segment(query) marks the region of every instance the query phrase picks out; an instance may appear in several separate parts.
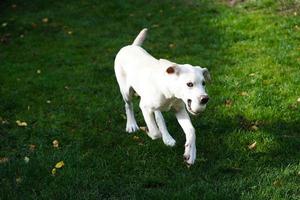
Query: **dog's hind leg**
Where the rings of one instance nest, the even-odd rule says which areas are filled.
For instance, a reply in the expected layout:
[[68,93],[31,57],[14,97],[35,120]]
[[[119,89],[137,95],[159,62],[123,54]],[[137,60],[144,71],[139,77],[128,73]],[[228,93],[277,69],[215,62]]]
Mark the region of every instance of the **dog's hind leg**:
[[133,90],[130,85],[129,87],[126,80],[126,76],[122,71],[122,70],[119,66],[115,66],[115,70],[117,79],[123,99],[125,103],[125,109],[127,121],[126,126],[126,131],[130,133],[137,131],[139,128],[137,124],[136,120],[134,116],[133,106],[132,101],[133,94]]
[[159,129],[162,134],[162,139],[165,145],[166,144],[168,146],[174,146],[176,142],[169,133],[166,126],[162,113],[159,111],[155,111],[155,116],[156,122],[159,128]]
[[127,120],[126,127],[126,131],[130,133],[139,130],[139,128],[135,119],[133,108],[133,105],[131,100],[132,98],[132,93],[133,93],[131,88],[127,89],[122,95],[125,102],[125,108]]

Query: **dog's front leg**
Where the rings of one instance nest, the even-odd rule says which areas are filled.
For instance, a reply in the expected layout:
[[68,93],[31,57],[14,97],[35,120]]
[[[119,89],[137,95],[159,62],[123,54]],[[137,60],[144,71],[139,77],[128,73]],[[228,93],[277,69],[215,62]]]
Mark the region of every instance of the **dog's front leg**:
[[148,136],[154,140],[155,139],[157,139],[161,137],[161,134],[159,130],[155,121],[154,114],[154,110],[146,106],[141,103],[140,102],[140,107],[142,111],[144,118],[145,121],[148,129],[148,133],[147,131]]
[[184,107],[181,107],[176,113],[176,117],[184,132],[186,136],[186,139],[184,157],[185,161],[189,164],[194,164],[196,157],[196,142],[195,144],[196,139],[195,130],[192,124],[189,116],[187,112]]
[[162,137],[164,144],[166,144],[168,146],[174,146],[176,142],[169,133],[166,126],[163,116],[161,112],[161,111],[156,110],[155,113],[155,118],[160,131],[162,133]]

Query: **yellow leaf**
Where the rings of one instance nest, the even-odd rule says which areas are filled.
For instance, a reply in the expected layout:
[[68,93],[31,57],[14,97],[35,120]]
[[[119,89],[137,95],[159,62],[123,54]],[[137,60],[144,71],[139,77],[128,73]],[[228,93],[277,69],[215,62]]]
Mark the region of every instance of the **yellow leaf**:
[[247,147],[250,149],[252,149],[256,148],[256,146],[257,142],[256,141]]
[[147,132],[147,130],[148,132],[147,127],[140,127],[140,131],[141,130],[145,132]]
[[58,169],[63,167],[64,166],[64,162],[63,161],[59,161],[61,162],[56,163],[55,168],[57,168]]
[[259,128],[255,125],[253,125],[249,128],[253,131],[257,131]]
[[26,122],[22,122],[19,120],[16,121],[16,122],[18,126],[22,127],[26,127],[27,125],[27,123]]
[[137,140],[136,141],[140,139],[138,136],[133,136],[133,140]]
[[241,92],[240,95],[243,96],[249,96],[249,94],[248,93],[244,91],[245,92]]
[[49,19],[47,18],[43,18],[42,21],[44,23],[48,23]]
[[51,170],[51,174],[54,175],[56,174],[56,168],[54,168]]
[[59,143],[58,140],[54,140],[52,143],[54,148],[58,148],[59,147]]

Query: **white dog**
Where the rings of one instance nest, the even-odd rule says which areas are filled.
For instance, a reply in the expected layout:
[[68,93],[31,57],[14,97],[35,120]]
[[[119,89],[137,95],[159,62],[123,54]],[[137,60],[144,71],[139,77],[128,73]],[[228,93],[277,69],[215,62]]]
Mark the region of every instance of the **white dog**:
[[148,135],[153,139],[161,138],[166,145],[171,146],[175,146],[175,141],[169,133],[162,115],[160,111],[167,111],[173,108],[176,113],[176,117],[186,136],[185,150],[184,155],[185,161],[189,164],[193,164],[196,158],[195,131],[185,107],[192,115],[196,115],[204,110],[209,99],[205,89],[205,82],[209,80],[210,76],[207,68],[195,67],[189,64],[177,64],[167,60],[154,58],[141,47],[147,33],[147,29],[143,29],[136,38],[132,44],[124,47],[117,54],[115,60],[115,72],[122,96],[125,102],[126,115],[127,117],[126,131],[130,133],[139,130],[134,115],[132,103],[132,98],[135,91],[141,98],[139,105],[142,111],[148,130]]

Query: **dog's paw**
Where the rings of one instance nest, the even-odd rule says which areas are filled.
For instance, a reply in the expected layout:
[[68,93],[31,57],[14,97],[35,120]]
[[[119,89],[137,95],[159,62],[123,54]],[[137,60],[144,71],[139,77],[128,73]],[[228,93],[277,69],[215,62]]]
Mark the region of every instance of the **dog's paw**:
[[184,158],[185,162],[190,165],[194,164],[196,157],[196,148],[195,144],[186,144],[185,147]]
[[151,133],[153,132],[147,132],[148,136],[153,140],[154,140],[158,139],[162,137],[161,133],[159,132]]
[[166,136],[168,137],[163,137],[163,141],[165,145],[173,147],[174,145],[175,147],[176,141],[170,136]]
[[132,124],[127,124],[126,127],[126,132],[131,133],[138,131],[139,129],[138,125],[135,123],[130,123]]

